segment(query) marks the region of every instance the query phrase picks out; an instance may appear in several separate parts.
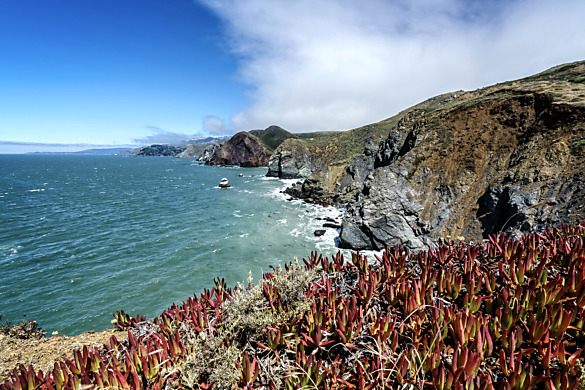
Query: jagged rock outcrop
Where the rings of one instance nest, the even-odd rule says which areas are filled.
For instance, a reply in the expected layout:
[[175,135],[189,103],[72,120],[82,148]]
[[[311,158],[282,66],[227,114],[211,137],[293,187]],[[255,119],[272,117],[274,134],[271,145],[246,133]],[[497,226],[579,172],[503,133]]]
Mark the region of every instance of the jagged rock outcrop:
[[206,162],[206,165],[238,165],[242,167],[256,167],[267,166],[271,154],[256,137],[249,133],[245,132],[240,132],[235,135],[229,140],[224,143],[214,154],[210,160]]
[[202,153],[198,156],[197,160],[200,161],[207,162],[211,160],[215,154],[219,149],[223,143],[214,143],[205,147],[205,148]]
[[287,193],[310,202],[324,204],[346,203],[356,192],[361,189],[365,178],[374,169],[374,160],[378,143],[383,140],[395,121],[395,117],[391,119],[345,132],[329,133],[318,136],[310,136],[313,134],[304,134],[302,139],[287,140],[276,150],[269,164],[268,176],[284,178],[305,178],[302,184],[287,189]]
[[375,158],[374,169],[367,177],[362,188],[348,204],[340,235],[340,246],[356,249],[380,249],[388,245],[401,244],[411,250],[427,248],[439,239],[448,237],[479,241],[496,232],[539,231],[545,226],[585,219],[585,84],[585,62],[555,68],[524,80],[502,84],[472,92],[443,97],[411,109],[399,122],[380,146]]
[[287,190],[287,193],[304,199],[310,202],[325,204],[334,204],[345,203],[352,199],[356,192],[362,189],[363,183],[366,178],[374,169],[374,159],[376,150],[370,145],[364,149],[364,153],[352,159],[350,163],[334,163],[315,168],[305,179],[302,183]]
[[181,146],[165,145],[156,144],[144,147],[139,149],[135,156],[142,157],[148,156],[149,157],[153,156],[176,157],[181,153],[186,150],[186,147]]
[[266,176],[273,177],[278,177],[284,179],[291,179],[304,178],[310,175],[317,166],[316,159],[304,144],[303,142],[295,139],[288,139],[281,144],[275,151],[270,158],[268,165],[268,171]]
[[[411,249],[421,249],[432,243],[423,233],[427,233],[426,224],[418,215],[423,211],[423,206],[418,199],[418,194],[403,176],[389,168],[376,171],[376,175],[370,177],[360,196],[360,201],[349,203],[342,224],[342,229],[340,237],[340,246],[355,249],[379,249],[389,245],[401,244]],[[367,196],[367,202],[363,198]]]

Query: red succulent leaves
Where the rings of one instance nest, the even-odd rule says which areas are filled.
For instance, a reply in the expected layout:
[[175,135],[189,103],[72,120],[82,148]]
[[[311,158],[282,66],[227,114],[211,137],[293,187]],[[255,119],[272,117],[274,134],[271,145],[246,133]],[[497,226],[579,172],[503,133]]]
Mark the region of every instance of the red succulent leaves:
[[[260,362],[266,355],[275,360],[294,362],[280,388],[293,389],[307,387],[324,389],[393,388],[403,383],[427,389],[476,388],[480,389],[577,388],[581,372],[577,362],[584,357],[585,331],[585,228],[579,224],[548,229],[545,233],[512,238],[499,233],[480,245],[447,244],[425,252],[411,254],[399,247],[387,248],[372,265],[362,254],[355,253],[348,263],[340,253],[330,259],[314,253],[304,261],[307,268],[321,269],[321,275],[306,287],[309,310],[263,329],[258,340],[250,340],[237,364],[240,374],[239,388],[278,388],[262,371]],[[128,340],[118,341],[114,336],[101,352],[87,348],[74,352],[73,359],[60,361],[47,374],[20,365],[12,372],[11,379],[0,385],[0,390],[17,389],[69,390],[90,387],[132,389],[160,389],[181,384],[176,379],[182,374],[172,370],[192,353],[187,338],[217,337],[224,320],[223,304],[233,296],[234,290],[227,288],[224,280],[214,279],[215,287],[168,309],[149,324],[147,333],[135,331],[146,324],[145,317],[131,317],[122,311],[115,313],[116,326],[128,330]],[[290,309],[273,283],[263,283],[261,295],[267,310],[285,316]],[[197,380],[198,388],[214,388],[206,376]],[[274,274],[265,274],[265,281],[274,278]],[[225,339],[226,346],[235,341]]]

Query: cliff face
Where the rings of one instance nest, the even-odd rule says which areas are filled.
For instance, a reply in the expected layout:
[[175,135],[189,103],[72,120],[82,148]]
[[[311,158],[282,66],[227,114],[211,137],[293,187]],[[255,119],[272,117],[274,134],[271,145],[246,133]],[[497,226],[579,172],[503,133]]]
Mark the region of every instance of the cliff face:
[[267,175],[282,178],[304,178],[302,185],[287,190],[290,194],[311,202],[326,204],[343,203],[348,201],[362,185],[362,181],[373,168],[373,156],[376,150],[376,145],[383,140],[397,120],[398,116],[381,122],[345,132],[329,133],[320,133],[323,135],[314,135],[310,133],[298,134],[302,138],[296,139],[288,139],[277,148],[271,158]]
[[287,179],[304,178],[308,176],[311,172],[317,168],[316,158],[309,150],[303,141],[295,139],[286,139],[276,150],[269,159],[267,176],[276,177]]
[[214,144],[207,145],[203,151],[198,157],[197,160],[207,162],[211,160],[215,154],[220,148],[223,143],[212,143]]
[[229,140],[224,143],[213,155],[210,160],[206,162],[206,165],[238,165],[244,167],[258,167],[267,165],[271,154],[256,137],[246,132],[240,132],[235,135]]
[[387,245],[401,244],[411,249],[420,249],[431,246],[439,238],[451,237],[477,241],[499,231],[515,232],[539,230],[546,225],[585,219],[585,84],[585,63],[576,63],[567,68],[558,67],[537,76],[468,93],[456,94],[446,98],[436,99],[422,109],[415,107],[404,117],[379,147],[372,171],[353,200],[349,202],[340,233],[340,246],[356,249],[380,249]]
[[477,241],[499,231],[515,232],[539,230],[542,226],[584,219],[585,139],[585,61],[560,66],[527,78],[469,92],[460,91],[431,98],[384,121],[346,132],[317,139],[288,140],[276,149],[269,166],[269,175],[283,177],[305,177],[304,182],[288,190],[292,194],[312,202],[335,204],[348,202],[340,237],[340,246],[355,249],[380,249],[387,245],[401,244],[411,249],[422,249],[447,236]]

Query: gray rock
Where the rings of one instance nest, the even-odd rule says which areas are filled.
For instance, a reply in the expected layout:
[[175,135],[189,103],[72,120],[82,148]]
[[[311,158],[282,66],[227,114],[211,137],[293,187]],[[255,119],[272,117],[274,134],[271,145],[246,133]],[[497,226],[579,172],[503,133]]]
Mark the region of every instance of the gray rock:
[[219,151],[219,149],[223,143],[215,143],[207,146],[202,153],[197,159],[198,161],[202,161],[207,162],[211,160],[215,154],[218,149]]
[[371,175],[365,185],[360,197],[349,203],[343,219],[339,245],[344,248],[381,250],[386,246],[401,245],[412,250],[419,250],[428,247],[425,238],[420,237],[422,231],[418,216],[423,207],[418,203],[414,190],[405,179],[392,171],[391,167],[384,167],[376,170],[376,175]]
[[341,225],[336,223],[331,223],[327,222],[329,223],[324,223],[322,226],[326,228],[330,228],[337,229],[341,228]]
[[314,168],[313,163],[308,155],[303,153],[301,154],[296,154],[287,150],[277,150],[272,155],[268,163],[268,172],[265,176],[276,177],[283,179],[289,179],[304,178],[310,175]]

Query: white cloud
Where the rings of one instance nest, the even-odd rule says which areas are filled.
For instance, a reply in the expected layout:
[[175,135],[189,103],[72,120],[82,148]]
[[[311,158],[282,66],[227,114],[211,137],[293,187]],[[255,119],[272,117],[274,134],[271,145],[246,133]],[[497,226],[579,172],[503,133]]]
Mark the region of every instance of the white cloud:
[[219,116],[210,115],[203,118],[203,132],[212,136],[223,135],[230,133],[226,124]]
[[193,137],[192,135],[188,135],[183,133],[179,133],[167,131],[155,126],[147,126],[146,128],[154,132],[155,134],[146,136],[142,138],[138,139],[134,139],[134,142],[141,144],[167,144],[176,145],[181,144],[187,141]]
[[247,130],[276,124],[293,131],[326,130],[345,130],[386,118],[405,108],[437,94],[460,89],[473,89],[494,83],[530,75],[560,63],[583,59],[585,51],[585,24],[581,21],[585,11],[585,3],[581,0],[517,0],[513,1],[421,0],[296,0],[200,0],[223,18],[230,46],[239,59],[239,70],[241,79],[252,87],[253,106],[231,118],[235,130]]

